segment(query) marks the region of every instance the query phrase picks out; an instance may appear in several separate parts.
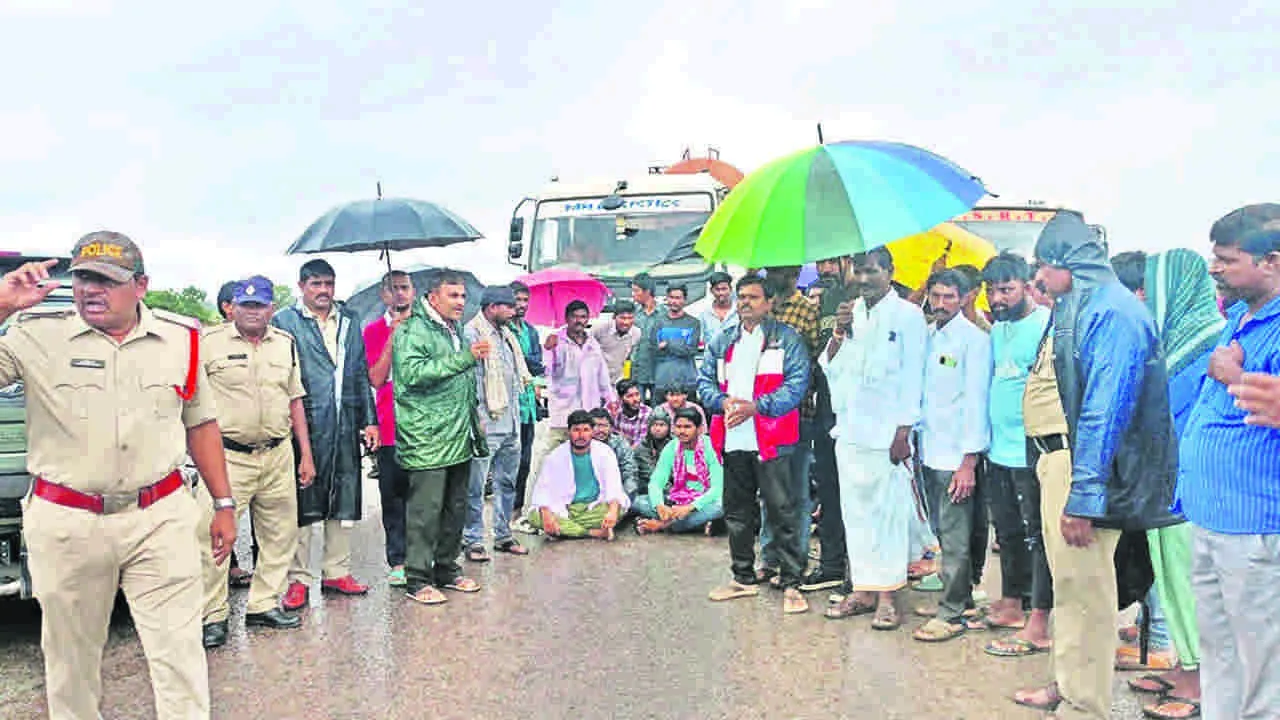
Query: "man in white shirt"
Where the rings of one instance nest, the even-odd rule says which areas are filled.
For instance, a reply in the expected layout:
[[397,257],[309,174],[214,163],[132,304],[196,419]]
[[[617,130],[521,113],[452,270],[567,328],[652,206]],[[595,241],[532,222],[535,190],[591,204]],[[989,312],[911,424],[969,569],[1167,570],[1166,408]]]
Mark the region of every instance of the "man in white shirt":
[[933,528],[942,548],[941,577],[944,587],[936,616],[914,632],[913,638],[927,642],[941,642],[958,636],[966,630],[965,610],[973,606],[973,564],[970,556],[977,501],[973,498],[983,454],[991,443],[988,402],[990,382],[993,374],[990,337],[963,315],[964,300],[970,288],[965,274],[955,270],[944,270],[931,275],[927,287],[935,320],[930,330],[925,361],[921,445],[923,464],[924,492]]
[[892,292],[893,257],[882,247],[854,257],[854,277],[859,297],[838,307],[833,336],[819,360],[828,380],[836,423],[833,431],[839,482],[839,499],[853,592],[827,611],[826,616],[834,619],[874,613],[873,628],[890,631],[900,625],[895,593],[906,585],[912,515],[915,511],[911,473],[906,463],[911,457],[910,437],[913,426],[919,421],[927,328],[920,308]]

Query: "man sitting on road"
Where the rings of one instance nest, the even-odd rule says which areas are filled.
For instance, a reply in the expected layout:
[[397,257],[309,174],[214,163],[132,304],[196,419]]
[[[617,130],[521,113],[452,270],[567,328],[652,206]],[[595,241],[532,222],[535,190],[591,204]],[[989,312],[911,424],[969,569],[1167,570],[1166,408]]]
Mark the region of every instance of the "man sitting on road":
[[609,541],[614,537],[613,529],[630,504],[622,485],[616,457],[607,445],[593,439],[593,424],[591,415],[582,409],[570,414],[567,420],[569,441],[559,446],[546,457],[535,484],[530,501],[533,512],[530,517],[531,524],[552,538],[577,538],[590,537]]
[[616,458],[622,485],[629,499],[634,500],[638,487],[637,466],[633,449],[622,435],[614,431],[613,419],[609,412],[601,407],[590,412],[593,426],[593,438],[609,446]]

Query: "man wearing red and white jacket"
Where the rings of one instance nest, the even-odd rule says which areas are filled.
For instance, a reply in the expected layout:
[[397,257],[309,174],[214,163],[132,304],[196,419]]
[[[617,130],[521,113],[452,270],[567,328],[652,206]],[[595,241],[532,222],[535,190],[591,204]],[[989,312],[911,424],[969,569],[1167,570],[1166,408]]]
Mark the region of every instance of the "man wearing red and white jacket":
[[758,497],[763,499],[779,551],[781,585],[784,589],[784,613],[805,613],[809,607],[799,590],[806,559],[799,554],[794,510],[796,501],[789,474],[789,456],[799,440],[799,407],[808,387],[810,362],[807,347],[794,330],[770,317],[774,290],[757,276],[749,275],[737,282],[739,327],[723,332],[708,345],[699,373],[698,393],[703,406],[712,414],[711,437],[715,449],[723,455],[725,472],[723,506],[729,537],[733,581],[710,592],[710,600],[719,601],[758,595],[754,548],[760,520]]

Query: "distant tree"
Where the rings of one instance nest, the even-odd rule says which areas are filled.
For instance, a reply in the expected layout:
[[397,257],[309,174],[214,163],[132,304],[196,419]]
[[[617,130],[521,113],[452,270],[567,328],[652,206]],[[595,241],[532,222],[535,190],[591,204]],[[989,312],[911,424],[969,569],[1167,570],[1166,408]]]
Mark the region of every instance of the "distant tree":
[[220,322],[220,316],[209,301],[205,291],[193,286],[189,286],[180,290],[165,289],[147,291],[144,301],[148,307],[167,311],[197,319],[205,324],[215,324]]
[[293,306],[296,302],[290,286],[286,285],[276,284],[273,291],[274,297],[274,303],[277,310]]

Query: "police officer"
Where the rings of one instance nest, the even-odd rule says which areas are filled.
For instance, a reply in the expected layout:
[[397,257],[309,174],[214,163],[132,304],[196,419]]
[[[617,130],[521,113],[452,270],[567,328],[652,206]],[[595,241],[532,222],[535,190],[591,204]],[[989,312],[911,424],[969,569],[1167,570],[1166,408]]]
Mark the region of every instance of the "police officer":
[[[291,430],[301,449],[297,484],[305,488],[316,475],[302,400],[304,393],[293,337],[269,324],[273,310],[273,283],[263,276],[254,276],[238,284],[232,298],[231,321],[205,330],[201,358],[220,412],[219,420],[231,488],[237,503],[237,518],[252,507],[252,520],[260,547],[246,607],[245,625],[282,629],[299,627],[302,619],[281,609],[279,604],[286,587],[288,570],[297,546],[298,529],[293,447],[289,439]],[[228,612],[228,568],[216,562],[207,550],[203,562],[205,595],[203,641],[207,649],[226,643]],[[206,493],[201,493],[202,506],[208,514],[214,511]]]
[[0,322],[20,312],[16,322],[0,340],[0,383],[25,382],[28,420],[28,466],[34,482],[24,505],[24,532],[33,590],[42,607],[42,637],[49,716],[54,720],[91,720],[99,717],[101,662],[116,591],[123,589],[150,668],[159,720],[209,718],[210,706],[206,658],[200,644],[201,565],[196,526],[201,514],[179,470],[189,452],[218,508],[209,530],[213,558],[224,561],[236,537],[235,520],[214,402],[198,359],[199,339],[196,321],[147,308],[141,301],[149,285],[139,248],[123,234],[103,231],[86,235],[74,246],[70,267],[76,309],[22,312],[41,303],[58,284],[48,279],[55,260],[26,264],[0,278]]

